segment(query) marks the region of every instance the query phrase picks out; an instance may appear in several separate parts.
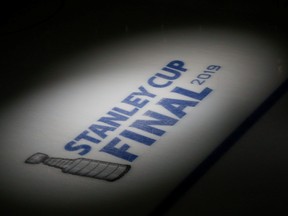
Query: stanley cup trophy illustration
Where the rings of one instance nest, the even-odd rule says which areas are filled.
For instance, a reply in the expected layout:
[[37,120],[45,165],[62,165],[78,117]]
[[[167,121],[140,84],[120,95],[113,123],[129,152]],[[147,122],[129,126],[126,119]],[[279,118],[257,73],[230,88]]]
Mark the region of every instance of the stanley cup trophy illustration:
[[84,158],[70,159],[58,158],[54,158],[42,153],[36,153],[27,159],[24,163],[33,164],[38,164],[42,163],[49,166],[61,169],[63,173],[65,173],[98,179],[109,181],[114,181],[120,178],[126,174],[130,170],[131,166],[130,165],[126,165],[114,163],[95,160],[88,159]]

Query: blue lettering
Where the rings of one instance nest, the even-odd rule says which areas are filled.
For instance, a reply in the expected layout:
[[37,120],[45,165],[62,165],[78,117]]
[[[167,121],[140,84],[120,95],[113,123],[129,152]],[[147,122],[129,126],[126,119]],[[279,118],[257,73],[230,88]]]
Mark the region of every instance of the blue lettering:
[[156,135],[161,136],[165,133],[165,131],[155,127],[149,126],[152,125],[167,125],[171,126],[175,124],[178,120],[167,116],[159,113],[155,112],[149,110],[143,114],[146,116],[148,116],[158,120],[136,120],[130,127],[138,128],[139,129]]
[[[125,130],[120,133],[121,138],[116,137],[100,150],[109,154],[131,162],[135,160],[138,156],[127,151],[132,147],[119,139],[125,137],[125,138],[150,146],[156,142],[156,140],[133,131],[132,128],[137,131],[149,133],[160,137],[167,132],[162,128],[165,126],[174,126],[182,117],[186,115],[186,107],[194,107],[202,100],[210,94],[213,90],[207,87],[200,92],[196,92],[180,87],[176,87],[170,92],[190,98],[187,100],[172,98],[163,98],[156,104],[161,106],[178,118],[171,117],[157,112],[149,110],[142,115],[148,118],[135,120],[130,126],[131,130]],[[84,155],[90,152],[92,148],[89,144],[79,144],[76,142],[87,141],[97,144],[101,142],[100,138],[103,139],[107,137],[110,133],[120,126],[122,122],[126,121],[143,107],[150,102],[150,98],[154,98],[157,96],[141,86],[137,90],[120,102],[131,105],[132,107],[128,106],[128,109],[124,108],[115,107],[104,116],[97,121],[108,125],[104,125],[92,124],[89,129],[84,131],[80,134],[72,141],[66,144],[64,148],[68,151],[78,151],[78,155]],[[170,61],[164,68],[163,66],[161,73],[157,73],[148,79],[148,84],[153,87],[162,88],[169,86],[177,79],[181,76],[182,72],[186,72],[185,63],[179,60]],[[206,68],[213,74],[212,70],[217,71],[222,67],[217,65],[210,65]],[[93,137],[88,133],[93,133],[92,135],[98,135],[99,139]]]
[[107,136],[106,132],[111,131],[113,131],[117,128],[113,127],[105,126],[101,125],[93,124],[88,128],[92,131],[98,135],[102,138],[103,138],[103,139],[107,137]]
[[124,99],[122,102],[125,103],[132,105],[136,107],[141,108],[145,106],[149,101],[150,100],[144,99],[144,100],[138,97],[134,97],[137,96],[145,96],[153,98],[157,95],[155,95],[153,94],[148,92],[142,85],[141,87],[139,87],[140,92],[134,92]]
[[87,140],[94,143],[98,143],[101,141],[93,137],[86,135],[90,132],[86,130],[84,131],[74,139],[77,141],[80,141],[82,139]]
[[192,107],[196,106],[198,103],[199,102],[185,100],[175,99],[168,98],[164,98],[160,102],[156,103],[162,106],[169,111],[175,115],[179,118],[183,118],[182,117],[187,114],[183,111],[187,106]]
[[156,140],[150,138],[128,130],[124,130],[120,135],[122,136],[138,142],[141,143],[142,143],[149,146],[153,144]]
[[72,142],[67,143],[64,148],[66,149],[64,150],[71,151],[75,151],[83,149],[82,150],[82,151],[77,154],[81,155],[84,155],[91,151],[91,146],[83,144],[84,145],[76,145],[76,142],[74,141],[70,141]]
[[132,109],[134,110],[129,111],[116,107],[114,107],[113,110],[119,113],[124,114],[130,116],[132,116],[140,109],[136,108]]
[[150,101],[146,99],[142,100],[141,98],[134,98],[134,95],[132,94],[130,95],[121,102],[126,103],[134,106],[140,108],[144,107],[144,106]]
[[157,84],[154,80],[158,78],[155,76],[154,76],[149,79],[148,80],[148,84],[154,87],[159,88],[163,88],[168,86],[172,84],[172,81],[167,81],[167,82],[165,81],[164,83],[160,84],[159,83]]
[[148,97],[154,98],[156,95],[148,92],[142,85],[141,87],[137,88],[141,91],[139,92],[134,92],[133,95],[147,96]]
[[201,100],[205,98],[206,96],[212,92],[212,89],[206,87],[206,88],[199,93],[188,90],[183,88],[177,87],[175,88],[171,91],[179,94],[184,95],[185,95],[185,96],[199,100]]
[[169,68],[164,67],[164,68],[161,69],[172,74],[171,76],[170,74],[170,76],[158,73],[157,72],[156,76],[169,80],[174,80],[180,77],[181,75],[182,74],[178,71],[173,70]]
[[128,117],[121,115],[117,113],[113,112],[112,113],[111,111],[107,113],[113,117],[103,117],[98,120],[98,121],[103,122],[107,124],[115,127],[119,127],[121,125],[118,123],[114,121],[125,121],[129,118]]
[[174,60],[167,64],[167,67],[171,67],[170,68],[185,72],[186,71],[188,70],[182,66],[184,66],[184,62],[179,60]]
[[214,65],[209,65],[207,68],[207,70],[212,70],[210,71],[214,70],[218,71],[221,67],[222,66]]
[[113,139],[113,140],[100,150],[101,152],[105,152],[107,153],[123,159],[131,162],[135,160],[138,156],[134,154],[127,152],[127,151],[130,147],[129,145],[125,144],[120,147],[121,148],[117,148],[115,147],[121,140],[117,137]]

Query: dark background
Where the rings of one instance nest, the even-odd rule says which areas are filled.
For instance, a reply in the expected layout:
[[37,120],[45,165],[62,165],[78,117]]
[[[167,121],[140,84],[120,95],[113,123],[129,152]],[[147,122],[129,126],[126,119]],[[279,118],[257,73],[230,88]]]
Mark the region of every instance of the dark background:
[[[0,88],[1,104],[0,108],[35,89],[44,83],[57,79],[58,74],[53,74],[52,69],[63,62],[81,53],[116,40],[150,31],[187,27],[223,26],[254,31],[258,32],[264,36],[269,36],[283,48],[287,48],[287,30],[288,2],[283,0],[275,1],[230,1],[226,0],[210,1],[201,0],[187,1],[151,1],[106,1],[102,2],[85,0],[11,0],[5,3],[0,3],[1,24],[0,48],[1,56],[1,67]],[[198,181],[193,180],[190,185],[185,183],[185,189],[170,198],[168,202],[157,210],[159,214],[176,215],[180,214],[185,215],[191,214],[197,216],[217,214],[226,215],[267,215],[288,213],[287,202],[288,163],[287,152],[288,128],[287,124],[288,116],[287,110],[288,106],[287,88],[282,88],[280,100],[272,100],[268,104],[245,128],[250,130],[246,133],[244,129],[231,144],[235,144],[204,174],[198,175]],[[168,203],[171,209],[166,208]],[[188,188],[193,183],[192,187]]]

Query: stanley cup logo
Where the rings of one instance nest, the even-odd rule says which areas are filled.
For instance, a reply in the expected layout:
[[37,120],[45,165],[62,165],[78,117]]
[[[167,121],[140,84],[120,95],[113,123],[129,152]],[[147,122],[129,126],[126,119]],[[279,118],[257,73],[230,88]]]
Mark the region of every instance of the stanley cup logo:
[[36,153],[27,159],[24,163],[33,164],[38,164],[42,163],[49,166],[61,169],[63,173],[66,173],[98,179],[110,181],[114,181],[120,178],[126,174],[130,170],[131,166],[127,165],[120,164],[101,161],[88,159],[84,158],[70,159],[58,158],[54,158],[42,153]]

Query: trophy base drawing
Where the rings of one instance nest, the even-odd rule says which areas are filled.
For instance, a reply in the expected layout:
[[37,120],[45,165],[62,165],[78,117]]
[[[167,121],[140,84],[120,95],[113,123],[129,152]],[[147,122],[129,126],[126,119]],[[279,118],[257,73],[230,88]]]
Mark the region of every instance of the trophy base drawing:
[[66,173],[80,176],[87,177],[104,180],[109,181],[113,181],[117,180],[123,176],[131,169],[130,165],[121,164],[89,159],[85,158],[70,159],[62,158],[54,158],[42,153],[36,153],[28,158],[24,163],[33,164],[39,164],[41,163],[53,167],[61,169],[63,173]]

